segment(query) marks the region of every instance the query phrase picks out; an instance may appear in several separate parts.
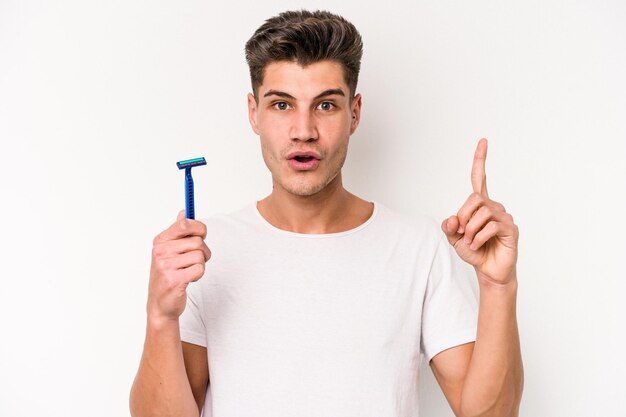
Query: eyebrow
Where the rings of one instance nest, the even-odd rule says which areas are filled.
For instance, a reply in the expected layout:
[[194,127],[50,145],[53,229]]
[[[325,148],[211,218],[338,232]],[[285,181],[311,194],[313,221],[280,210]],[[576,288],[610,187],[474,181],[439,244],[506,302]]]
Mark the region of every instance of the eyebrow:
[[[315,100],[328,96],[332,95],[336,95],[345,96],[344,91],[340,88],[335,88],[333,89],[328,89],[317,95],[314,99]],[[276,90],[268,90],[263,97],[267,97],[273,95],[290,99],[295,100],[295,97],[285,92],[280,91]]]

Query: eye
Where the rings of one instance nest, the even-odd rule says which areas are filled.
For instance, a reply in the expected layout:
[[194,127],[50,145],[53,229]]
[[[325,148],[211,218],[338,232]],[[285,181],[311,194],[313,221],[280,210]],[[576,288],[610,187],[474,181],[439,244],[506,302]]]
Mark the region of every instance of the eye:
[[322,110],[327,111],[329,111],[335,108],[334,104],[331,102],[325,101],[319,104],[321,105],[317,106]]
[[289,108],[289,104],[287,102],[281,101],[280,102],[276,102],[272,104],[272,108],[273,106],[275,109],[283,111],[288,109]]

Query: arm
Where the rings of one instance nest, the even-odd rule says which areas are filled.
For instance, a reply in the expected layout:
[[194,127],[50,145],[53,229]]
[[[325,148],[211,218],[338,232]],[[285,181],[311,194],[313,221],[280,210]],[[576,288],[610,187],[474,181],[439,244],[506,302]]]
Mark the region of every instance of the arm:
[[484,139],[478,142],[471,174],[473,192],[457,214],[442,222],[442,229],[461,259],[472,265],[476,271],[480,290],[480,297],[476,343],[455,347],[436,355],[431,362],[432,369],[448,400],[457,416],[468,417],[480,416],[517,417],[523,389],[523,371],[516,315],[517,278],[516,269],[519,230],[502,205],[490,199],[487,192],[485,169],[487,143]]
[[476,342],[455,347],[442,352],[434,357],[431,362],[431,368],[449,403],[457,416],[498,416],[517,417],[523,389],[523,370],[515,310],[517,286],[517,280],[510,287],[498,288],[487,286],[480,286],[480,302],[477,335]]
[[156,237],[154,241],[147,308],[147,325],[144,349],[137,374],[130,395],[130,413],[135,417],[198,417],[205,398],[199,393],[206,388],[208,381],[208,370],[206,348],[182,343],[180,337],[179,317],[184,310],[186,302],[186,291],[188,284],[201,278],[204,273],[204,264],[210,257],[210,252],[204,241],[206,234],[206,228],[201,222],[185,219],[183,210],[179,215],[176,223]]
[[[201,408],[194,398],[194,393],[187,373],[180,336],[178,321],[152,322],[148,319],[144,349],[138,372],[131,390],[130,407],[132,416],[160,416],[199,417]],[[189,373],[194,374],[202,371],[195,371],[198,366],[188,363]]]
[[193,395],[197,404],[199,410],[203,410],[208,385],[209,383],[209,374],[207,350],[205,347],[184,342],[182,342],[182,348],[186,371]]

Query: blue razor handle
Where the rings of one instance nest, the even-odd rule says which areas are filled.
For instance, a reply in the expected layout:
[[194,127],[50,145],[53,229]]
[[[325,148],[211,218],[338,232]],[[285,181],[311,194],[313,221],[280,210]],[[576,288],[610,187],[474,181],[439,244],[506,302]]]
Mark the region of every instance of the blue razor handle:
[[191,172],[191,168],[198,166],[206,165],[206,160],[202,157],[196,158],[177,162],[178,169],[185,169],[185,188],[186,210],[186,219],[195,219],[194,196],[194,184]]

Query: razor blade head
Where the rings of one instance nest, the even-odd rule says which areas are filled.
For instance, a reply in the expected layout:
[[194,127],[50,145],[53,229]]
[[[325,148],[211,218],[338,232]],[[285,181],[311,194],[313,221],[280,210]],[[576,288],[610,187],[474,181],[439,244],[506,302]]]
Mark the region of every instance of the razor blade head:
[[179,169],[183,169],[190,168],[198,166],[206,165],[206,161],[204,157],[199,157],[201,158],[196,158],[177,162],[177,165]]

